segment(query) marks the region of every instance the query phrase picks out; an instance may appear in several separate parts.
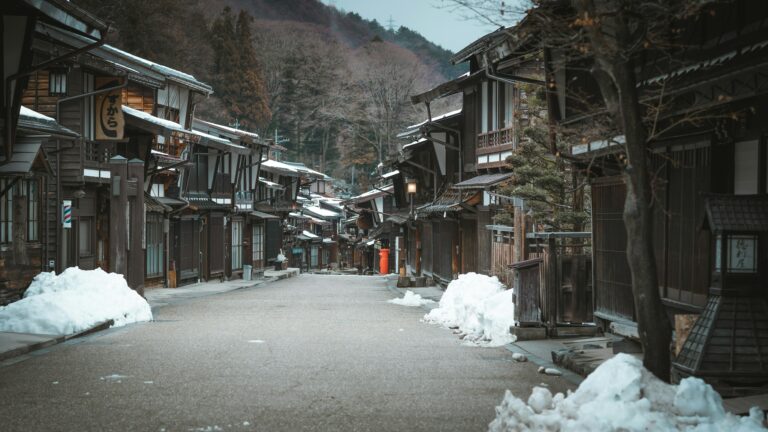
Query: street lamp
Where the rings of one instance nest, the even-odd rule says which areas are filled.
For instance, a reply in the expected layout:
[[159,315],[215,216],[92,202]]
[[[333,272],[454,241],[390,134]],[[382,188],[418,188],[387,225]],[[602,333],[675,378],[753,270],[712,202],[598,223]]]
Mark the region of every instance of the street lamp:
[[411,216],[413,216],[414,199],[417,191],[417,186],[415,177],[406,179],[406,184],[407,188],[406,189],[409,196],[410,206],[411,207],[410,212]]

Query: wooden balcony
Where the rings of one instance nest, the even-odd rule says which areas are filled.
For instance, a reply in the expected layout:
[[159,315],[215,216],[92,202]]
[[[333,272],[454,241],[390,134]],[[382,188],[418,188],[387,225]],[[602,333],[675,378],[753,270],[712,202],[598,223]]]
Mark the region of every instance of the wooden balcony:
[[515,138],[512,127],[508,128],[479,134],[478,137],[476,154],[480,155],[510,150],[515,149]]
[[157,139],[153,140],[152,149],[175,157],[180,157],[182,152],[186,146],[185,141],[180,138],[176,136],[172,136],[165,139],[163,143],[159,143]]
[[116,154],[115,147],[115,143],[86,141],[83,144],[83,158],[84,166],[90,168],[103,168],[108,167],[109,160]]

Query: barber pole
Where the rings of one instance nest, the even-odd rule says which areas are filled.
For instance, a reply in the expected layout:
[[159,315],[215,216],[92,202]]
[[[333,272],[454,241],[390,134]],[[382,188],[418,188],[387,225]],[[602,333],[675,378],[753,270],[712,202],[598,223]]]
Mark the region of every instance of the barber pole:
[[62,205],[62,224],[63,228],[71,228],[72,224],[72,200],[63,200]]

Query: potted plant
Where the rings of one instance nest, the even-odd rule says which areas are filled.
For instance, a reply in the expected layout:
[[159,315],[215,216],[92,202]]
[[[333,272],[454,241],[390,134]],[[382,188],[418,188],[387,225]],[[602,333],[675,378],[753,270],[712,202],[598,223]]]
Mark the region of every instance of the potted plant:
[[281,249],[274,262],[275,262],[275,270],[279,270],[278,271],[283,269],[283,262],[287,261],[286,260],[286,256],[283,253],[282,249]]

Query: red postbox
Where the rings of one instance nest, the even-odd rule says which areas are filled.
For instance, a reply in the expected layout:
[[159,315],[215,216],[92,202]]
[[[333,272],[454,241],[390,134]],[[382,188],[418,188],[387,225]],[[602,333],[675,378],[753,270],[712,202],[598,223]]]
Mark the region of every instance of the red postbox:
[[389,260],[389,249],[385,248],[381,248],[383,249],[380,249],[380,255],[379,270],[380,274],[388,274]]

